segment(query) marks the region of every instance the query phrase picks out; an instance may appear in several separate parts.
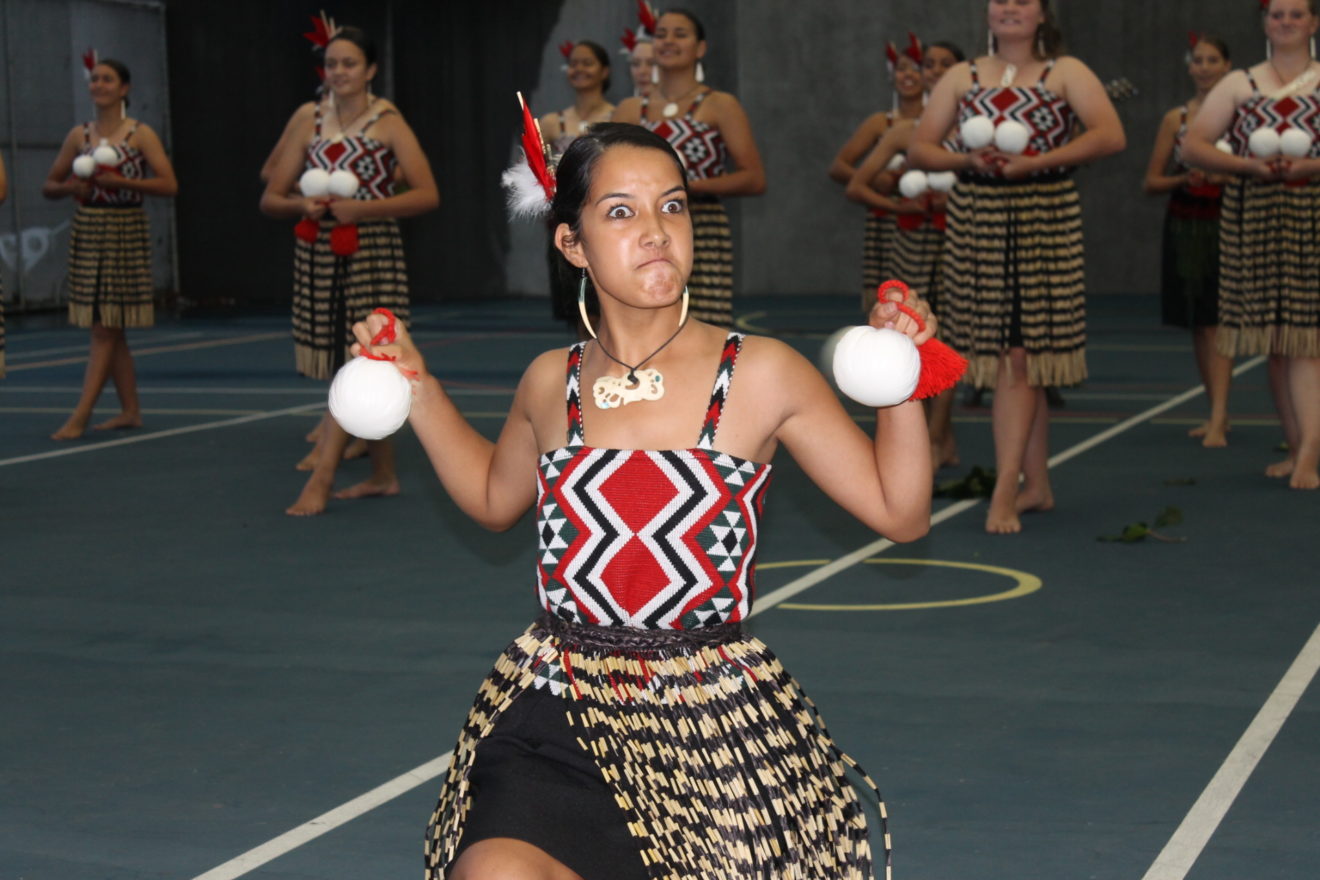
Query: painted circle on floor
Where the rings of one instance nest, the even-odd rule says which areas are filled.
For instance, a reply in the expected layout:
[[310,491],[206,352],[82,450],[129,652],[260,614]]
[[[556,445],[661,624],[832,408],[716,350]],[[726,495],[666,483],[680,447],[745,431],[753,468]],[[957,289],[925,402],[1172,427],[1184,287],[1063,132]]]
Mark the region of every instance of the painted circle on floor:
[[[922,602],[863,604],[807,603],[784,602],[775,607],[794,610],[815,611],[889,611],[960,607],[1017,599],[1040,590],[1043,584],[1039,577],[1022,571],[980,563],[912,558],[870,558],[863,561],[867,564],[882,565],[903,565],[953,568],[985,573],[1010,579],[1015,585],[1006,591],[970,597]],[[797,560],[757,564],[758,570],[770,570],[782,568],[817,567],[827,564],[832,560]]]

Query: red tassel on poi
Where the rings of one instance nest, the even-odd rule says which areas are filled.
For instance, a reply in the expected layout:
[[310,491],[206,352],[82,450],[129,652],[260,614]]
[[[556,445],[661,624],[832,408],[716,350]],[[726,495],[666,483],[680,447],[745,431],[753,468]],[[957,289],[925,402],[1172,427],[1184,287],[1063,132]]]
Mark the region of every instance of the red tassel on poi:
[[332,252],[339,256],[346,257],[356,253],[359,248],[359,235],[357,223],[336,225],[330,232],[330,245]]
[[300,240],[309,244],[314,244],[319,233],[319,224],[315,220],[305,217],[294,226],[294,235]]
[[[969,363],[949,346],[937,339],[931,338],[917,347],[921,362],[921,369],[917,386],[910,399],[921,400],[933,397],[955,386],[967,369]],[[884,302],[888,291],[897,290],[903,294],[903,301],[895,303],[898,309],[918,323],[919,331],[925,329],[925,324],[918,314],[905,303],[910,291],[906,284],[897,280],[889,280],[878,286],[877,299]]]

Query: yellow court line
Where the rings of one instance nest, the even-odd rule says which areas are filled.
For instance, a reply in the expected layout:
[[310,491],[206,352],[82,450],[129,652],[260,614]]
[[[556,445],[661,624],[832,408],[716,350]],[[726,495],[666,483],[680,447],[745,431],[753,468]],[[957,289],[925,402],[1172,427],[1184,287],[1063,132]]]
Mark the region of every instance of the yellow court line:
[[[812,611],[871,611],[912,610],[967,606],[1016,599],[1040,590],[1043,584],[1039,577],[1018,570],[978,563],[910,558],[869,558],[862,561],[867,564],[890,565],[916,565],[952,568],[986,572],[1010,578],[1017,583],[1012,589],[998,593],[958,599],[905,603],[838,604],[817,603],[780,603],[779,608]],[[832,560],[800,560],[758,564],[758,570],[795,567],[819,566],[827,564]]]

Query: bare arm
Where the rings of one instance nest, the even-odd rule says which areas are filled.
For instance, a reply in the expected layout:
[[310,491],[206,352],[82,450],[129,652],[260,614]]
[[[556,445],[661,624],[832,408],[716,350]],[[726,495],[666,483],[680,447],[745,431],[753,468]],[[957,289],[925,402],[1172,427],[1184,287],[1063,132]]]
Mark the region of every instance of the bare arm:
[[318,219],[325,211],[324,200],[306,198],[294,192],[295,185],[304,167],[307,147],[313,134],[315,105],[307,103],[295,111],[281,138],[281,146],[259,203],[260,210],[269,216],[285,219],[304,217]]
[[45,198],[54,200],[69,197],[86,198],[90,193],[90,185],[87,180],[72,176],[72,165],[81,148],[83,136],[82,126],[75,126],[67,135],[50,169],[42,187],[42,194]]
[[944,171],[987,170],[990,166],[982,159],[976,159],[987,151],[975,154],[953,151],[944,147],[943,140],[956,121],[958,103],[962,95],[971,86],[970,67],[967,62],[960,62],[948,71],[939,81],[931,93],[919,122],[912,136],[908,151],[908,161],[912,167],[930,171]]
[[112,185],[116,188],[136,191],[148,195],[164,197],[174,197],[178,190],[177,180],[171,163],[157,134],[147,124],[140,124],[135,135],[138,147],[142,152],[153,175],[142,179],[128,179],[113,173],[95,175],[94,179],[99,186]]
[[545,115],[540,118],[539,123],[543,137],[546,142],[551,143],[563,133],[563,124],[560,114],[556,112],[552,112]]
[[[437,380],[426,371],[425,363],[405,330],[399,326],[397,344],[372,347],[373,352],[397,356],[396,364],[417,374],[409,420],[444,488],[459,507],[478,524],[499,532],[514,526],[535,500],[534,469],[539,455],[528,404],[548,381],[562,383],[564,352],[552,352],[537,359],[524,375],[498,440],[492,443],[471,426]],[[356,355],[384,325],[385,317],[373,314],[353,328],[358,341],[353,350]]]
[[1173,175],[1167,173],[1172,160],[1174,144],[1177,131],[1181,124],[1181,108],[1174,108],[1166,113],[1161,123],[1147,168],[1143,189],[1146,194],[1151,195],[1166,193],[1179,189],[1188,183],[1189,175],[1185,173]]
[[[845,190],[846,197],[871,208],[897,213],[915,211],[912,200],[892,198],[889,194],[892,188],[892,179],[885,173],[892,158],[907,148],[914,126],[909,121],[891,127],[853,175]],[[883,187],[876,187],[877,181],[883,181]]]
[[1206,98],[1189,128],[1183,147],[1184,154],[1190,164],[1215,172],[1233,175],[1248,175],[1266,179],[1277,176],[1274,170],[1265,160],[1237,156],[1218,150],[1213,143],[1226,133],[1232,122],[1238,106],[1251,95],[1251,87],[1245,71],[1234,71],[1219,82]]
[[828,170],[829,177],[836,182],[846,186],[855,174],[857,162],[878,144],[889,126],[889,116],[883,112],[876,112],[862,122],[840,149],[834,158]]
[[315,112],[315,102],[308,102],[291,116],[281,134],[279,139],[263,164],[259,174],[259,179],[263,184],[268,182],[276,167],[287,142],[291,137],[295,137],[299,121],[305,116],[309,116]]
[[733,95],[717,92],[711,94],[703,103],[702,110],[714,102],[715,122],[725,143],[734,170],[711,178],[691,181],[689,188],[694,195],[733,196],[753,196],[763,194],[766,188],[766,180],[762,162],[749,121],[741,105]]
[[7,197],[7,176],[2,157],[0,157],[0,203],[3,203]]
[[[871,529],[899,543],[918,539],[929,532],[932,488],[929,440],[922,404],[911,401],[876,410],[876,435],[869,439],[844,409],[819,372],[808,361],[790,350],[784,356],[780,383],[790,402],[785,417],[776,435],[807,474],[833,500]],[[881,326],[894,318],[878,303],[871,315],[872,326]],[[898,315],[895,328],[915,335],[915,327],[906,316]],[[927,330],[914,338],[924,340],[935,330],[933,320],[927,319]],[[924,304],[918,303],[919,310],[929,314]]]
[[640,124],[641,118],[642,99],[638,97],[631,97],[622,101],[614,110],[611,116],[611,121],[635,124]]
[[1067,101],[1085,128],[1083,134],[1052,150],[1032,156],[1026,155],[1008,156],[1002,163],[1002,175],[1012,180],[1038,171],[1061,167],[1076,167],[1122,151],[1127,143],[1121,122],[1103,85],[1087,66],[1075,58],[1060,58],[1051,77],[1058,77],[1058,84],[1051,88]]

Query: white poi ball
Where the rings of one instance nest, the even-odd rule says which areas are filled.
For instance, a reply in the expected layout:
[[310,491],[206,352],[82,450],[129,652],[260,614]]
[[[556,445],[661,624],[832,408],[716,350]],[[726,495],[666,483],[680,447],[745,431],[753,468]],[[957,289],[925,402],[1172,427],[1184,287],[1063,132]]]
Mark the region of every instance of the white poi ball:
[[379,440],[396,432],[408,418],[412,397],[410,383],[392,362],[358,356],[346,363],[337,373],[330,387],[328,399],[329,409],[336,422],[350,435],[369,440]]
[[903,167],[906,161],[906,156],[901,153],[893,155],[886,166],[886,170],[891,171],[896,171]]
[[1290,127],[1280,135],[1280,150],[1284,155],[1295,158],[1299,158],[1307,156],[1311,150],[1314,140],[1311,134],[1301,129]]
[[960,125],[960,135],[965,146],[972,151],[979,150],[989,145],[994,137],[995,127],[989,116],[977,115],[967,119]]
[[326,195],[329,190],[329,175],[325,170],[318,168],[311,168],[304,172],[299,181],[299,188],[304,197],[315,198]]
[[1248,141],[1248,146],[1252,153],[1260,158],[1272,158],[1279,153],[1281,139],[1279,135],[1274,129],[1266,127],[1258,129],[1251,134]]
[[950,192],[957,183],[957,176],[955,172],[949,171],[941,171],[939,172],[932,172],[927,174],[927,180],[930,189],[939,192]]
[[102,144],[95,149],[92,154],[92,158],[97,166],[115,166],[119,164],[120,158],[119,153],[112,147],[106,144]]
[[97,164],[94,158],[90,155],[80,155],[73,160],[72,166],[72,170],[75,175],[81,178],[88,178],[95,172]]
[[1233,154],[1234,150],[1230,142],[1226,139],[1220,138],[1215,144],[1216,149],[1228,154]]
[[1014,120],[1006,120],[995,127],[994,140],[996,147],[1004,153],[1013,154],[1021,154],[1026,148],[1030,138],[1030,130],[1023,124]]
[[342,198],[349,198],[355,195],[359,187],[359,179],[351,171],[340,169],[329,174],[328,186],[330,194]]
[[928,188],[928,175],[923,171],[914,169],[904,173],[899,180],[898,186],[900,191],[905,198],[914,199],[924,193]]
[[883,407],[895,405],[909,399],[917,387],[921,368],[920,357],[916,347],[907,335],[891,329],[855,326],[846,329],[833,346],[832,371],[838,388],[851,399],[866,406]]

